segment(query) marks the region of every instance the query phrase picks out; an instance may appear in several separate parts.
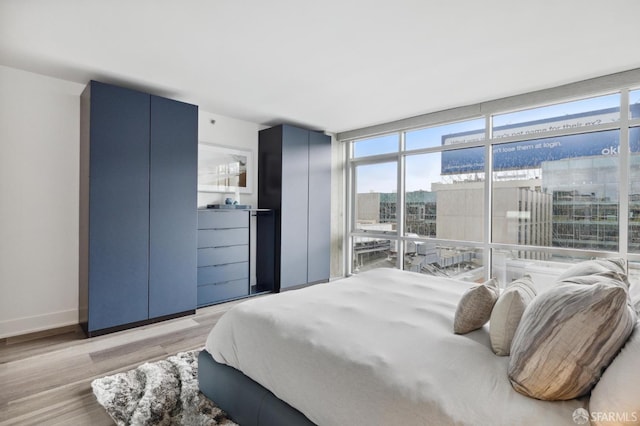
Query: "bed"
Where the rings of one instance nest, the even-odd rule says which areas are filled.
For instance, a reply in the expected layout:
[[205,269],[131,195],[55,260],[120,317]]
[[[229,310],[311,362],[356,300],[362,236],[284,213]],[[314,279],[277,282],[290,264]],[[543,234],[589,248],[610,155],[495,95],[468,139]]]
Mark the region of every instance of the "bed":
[[241,425],[447,425],[575,425],[573,414],[588,407],[588,397],[554,402],[537,400],[514,391],[507,377],[509,357],[496,356],[491,350],[488,325],[465,335],[454,335],[452,328],[456,307],[461,297],[474,283],[390,269],[378,269],[333,282],[247,301],[234,307],[222,316],[209,335],[199,359],[199,382],[201,390]]

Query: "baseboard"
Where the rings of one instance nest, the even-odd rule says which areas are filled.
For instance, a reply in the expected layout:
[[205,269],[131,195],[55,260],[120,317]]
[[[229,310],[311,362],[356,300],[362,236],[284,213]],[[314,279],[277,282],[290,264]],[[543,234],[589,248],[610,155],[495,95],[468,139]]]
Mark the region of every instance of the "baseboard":
[[4,338],[27,334],[71,325],[78,324],[78,309],[56,312],[47,314],[20,318],[0,321],[0,338]]

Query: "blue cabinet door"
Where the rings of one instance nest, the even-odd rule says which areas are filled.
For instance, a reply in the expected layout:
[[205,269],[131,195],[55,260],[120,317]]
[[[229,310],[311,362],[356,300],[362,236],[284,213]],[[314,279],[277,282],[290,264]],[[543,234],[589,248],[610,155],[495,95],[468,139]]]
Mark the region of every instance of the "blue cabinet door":
[[193,310],[197,307],[197,172],[198,110],[196,106],[151,95],[150,198],[149,220],[150,224],[149,295],[149,317],[153,318]]
[[309,131],[305,129],[284,125],[282,140],[282,175],[280,257],[280,288],[283,289],[307,283],[307,252],[309,180],[308,181],[309,154],[308,145]]
[[330,275],[330,260],[331,182],[331,138],[323,133],[310,131],[309,140],[309,195],[308,238],[308,282],[327,281]]
[[90,228],[88,250],[89,267],[88,312],[88,330],[93,331],[148,319],[148,296],[149,185],[149,95],[135,91],[91,81],[90,91],[89,216]]

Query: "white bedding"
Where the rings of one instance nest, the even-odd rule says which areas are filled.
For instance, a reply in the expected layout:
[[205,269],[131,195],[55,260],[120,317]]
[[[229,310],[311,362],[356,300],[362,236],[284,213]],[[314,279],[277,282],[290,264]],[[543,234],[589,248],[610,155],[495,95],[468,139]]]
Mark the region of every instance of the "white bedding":
[[234,307],[221,318],[208,337],[206,347],[216,361],[236,368],[306,415],[312,421],[321,426],[388,425],[575,425],[572,415],[575,409],[589,405],[587,399],[559,402],[545,402],[526,397],[513,390],[507,377],[508,357],[498,357],[491,350],[487,327],[465,335],[455,335],[452,330],[455,309],[460,296],[472,283],[389,269],[377,269],[334,282],[247,301]]

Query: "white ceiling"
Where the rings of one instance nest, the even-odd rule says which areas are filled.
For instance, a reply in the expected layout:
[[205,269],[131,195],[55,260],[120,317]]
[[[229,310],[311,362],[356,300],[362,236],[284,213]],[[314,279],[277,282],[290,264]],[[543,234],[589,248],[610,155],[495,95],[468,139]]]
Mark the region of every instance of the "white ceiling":
[[431,112],[527,92],[639,67],[638,17],[640,13],[640,0],[540,0],[524,2],[509,0],[327,0],[321,1],[281,0],[0,0],[0,64],[82,83],[95,79],[137,88],[195,103],[206,111],[268,125],[285,122],[333,132],[345,131]]

